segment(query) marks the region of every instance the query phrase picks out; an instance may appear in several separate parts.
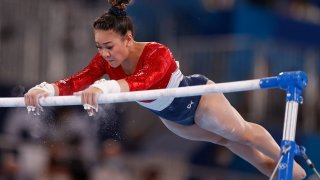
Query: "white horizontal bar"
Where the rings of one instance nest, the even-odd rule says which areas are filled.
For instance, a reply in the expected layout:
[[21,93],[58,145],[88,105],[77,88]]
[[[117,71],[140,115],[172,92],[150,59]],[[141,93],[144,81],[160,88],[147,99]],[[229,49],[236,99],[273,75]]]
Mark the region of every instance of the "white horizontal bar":
[[[202,95],[206,94],[221,93],[237,92],[242,91],[246,91],[260,89],[260,79],[255,80],[237,81],[235,82],[219,83],[211,85],[204,85],[175,88],[164,89],[152,90],[139,91],[118,93],[112,93],[104,95],[99,96],[98,102],[99,104],[114,103],[126,102],[148,100],[157,99],[157,98],[166,96],[175,97],[182,97]],[[77,105],[81,105],[81,98],[78,96],[53,96],[55,97],[40,98],[40,105],[45,106],[60,106]],[[18,98],[0,98],[0,107],[24,107],[25,105],[23,96]]]

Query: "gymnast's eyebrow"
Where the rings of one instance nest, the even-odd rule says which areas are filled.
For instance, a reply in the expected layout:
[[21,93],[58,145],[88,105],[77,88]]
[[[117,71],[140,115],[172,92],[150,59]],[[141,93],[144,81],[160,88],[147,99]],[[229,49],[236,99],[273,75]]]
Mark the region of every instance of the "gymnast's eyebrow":
[[[106,45],[112,42],[113,41],[110,41],[102,43],[104,45]],[[101,44],[99,42],[95,42],[97,44]]]

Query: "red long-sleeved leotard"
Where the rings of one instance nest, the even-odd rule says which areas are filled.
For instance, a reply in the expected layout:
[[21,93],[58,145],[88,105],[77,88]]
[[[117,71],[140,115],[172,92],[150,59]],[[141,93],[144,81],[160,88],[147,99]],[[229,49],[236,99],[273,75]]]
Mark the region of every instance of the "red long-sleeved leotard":
[[70,95],[78,91],[82,90],[86,88],[104,75],[108,74],[110,78],[114,80],[125,79],[129,85],[130,91],[157,89],[166,88],[170,80],[173,73],[178,69],[173,56],[169,49],[165,46],[158,43],[153,42],[146,44],[140,57],[138,63],[134,72],[132,75],[126,75],[120,66],[116,68],[112,68],[104,58],[98,53],[91,61],[87,67],[72,76],[59,81],[53,83],[58,86],[59,90],[59,95]]
[[[66,79],[54,82],[59,87],[59,95],[70,95],[86,88],[107,73],[111,79],[116,80],[124,79],[128,83],[130,91],[157,89],[172,88],[199,85],[203,85],[207,83],[208,79],[201,75],[184,76],[179,69],[171,52],[165,45],[153,42],[146,44],[139,59],[135,70],[132,75],[127,75],[123,72],[122,67],[112,68],[104,58],[98,53],[91,61],[88,66],[74,75]],[[186,97],[180,98],[169,97],[163,96],[165,97],[160,97],[151,101],[138,101],[139,104],[147,108],[160,117],[180,124],[187,125],[194,124],[194,119],[195,113],[201,98],[201,96]]]

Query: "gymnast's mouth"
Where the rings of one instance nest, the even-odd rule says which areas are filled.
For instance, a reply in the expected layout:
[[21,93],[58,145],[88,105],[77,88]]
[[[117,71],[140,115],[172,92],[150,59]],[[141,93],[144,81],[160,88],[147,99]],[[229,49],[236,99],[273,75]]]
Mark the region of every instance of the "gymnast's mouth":
[[106,59],[105,57],[105,60],[109,63],[111,63],[115,61],[116,60],[110,59]]

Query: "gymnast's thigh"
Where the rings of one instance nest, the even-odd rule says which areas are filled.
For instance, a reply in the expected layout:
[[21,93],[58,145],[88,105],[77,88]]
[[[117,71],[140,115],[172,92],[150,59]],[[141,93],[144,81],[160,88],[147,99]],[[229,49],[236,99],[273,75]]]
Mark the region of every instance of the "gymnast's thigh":
[[[249,123],[245,121],[242,117],[229,102],[223,94],[211,94],[207,95],[202,96],[195,114],[195,123],[202,128],[215,133],[221,136],[225,137],[229,139],[231,138],[233,139],[239,137],[239,138],[243,135],[247,134],[249,129]],[[214,84],[211,80],[206,84]]]
[[223,142],[224,139],[220,136],[214,133],[208,131],[204,129],[199,127],[197,124],[189,125],[184,125],[173,122],[160,117],[159,117],[166,127],[171,131],[179,136],[190,140],[211,142],[218,144],[224,143]]

